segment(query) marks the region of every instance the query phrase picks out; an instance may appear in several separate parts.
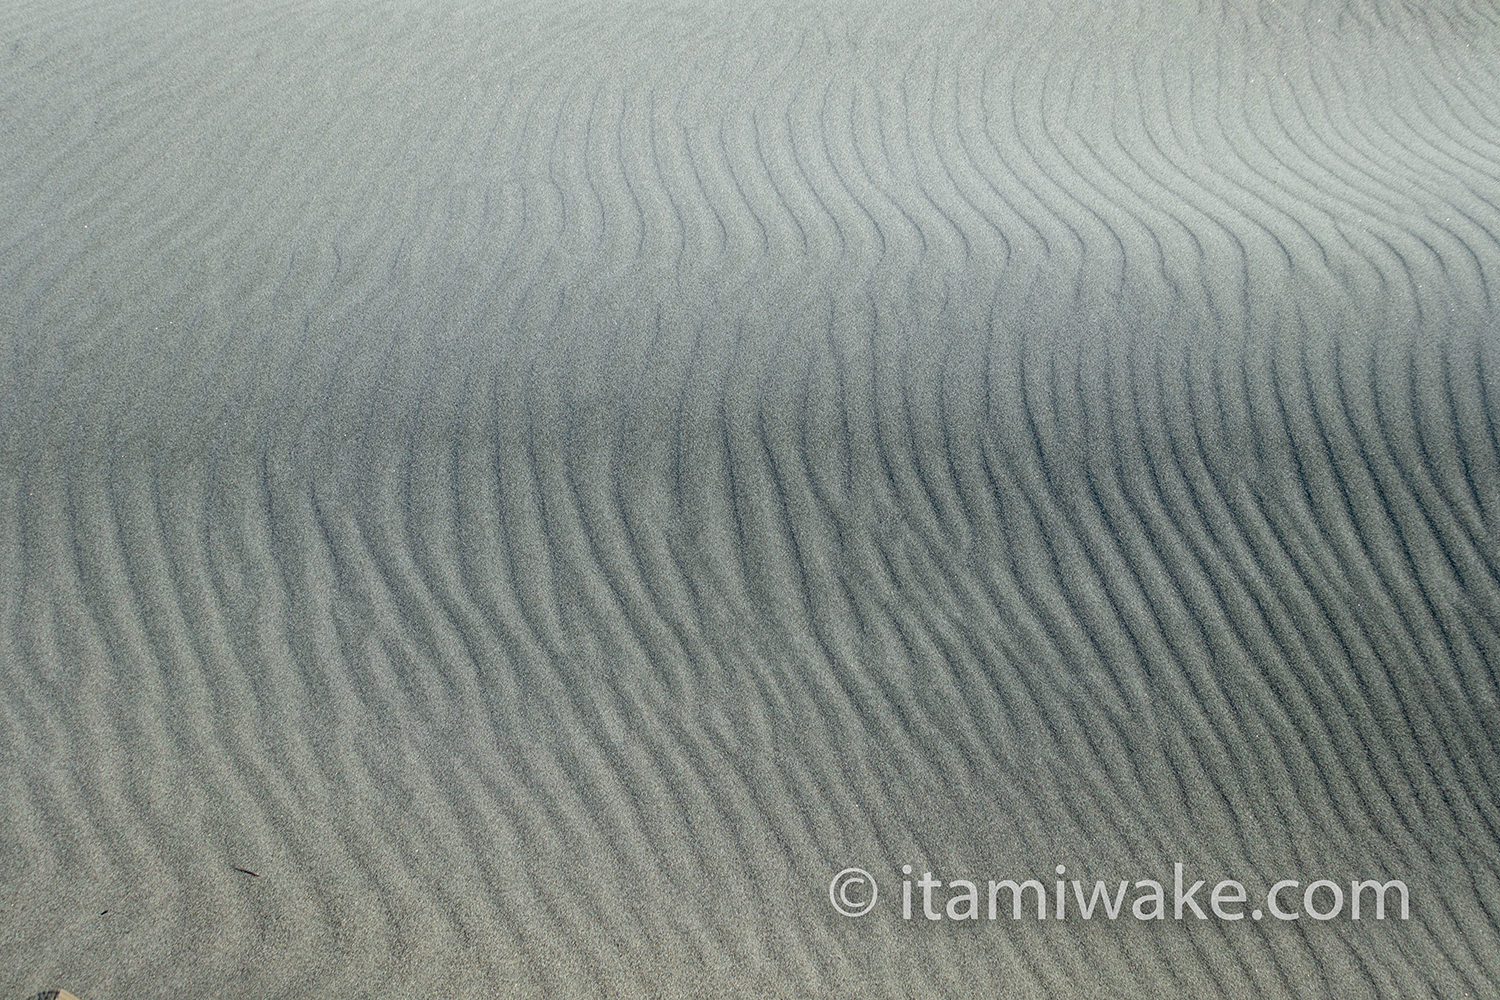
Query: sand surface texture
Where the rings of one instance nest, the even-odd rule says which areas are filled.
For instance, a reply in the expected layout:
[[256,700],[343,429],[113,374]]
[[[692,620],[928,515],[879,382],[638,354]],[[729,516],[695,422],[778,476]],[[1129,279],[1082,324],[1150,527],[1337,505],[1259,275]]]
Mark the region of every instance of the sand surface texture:
[[[64,986],[86,1000],[212,996],[1267,998],[1500,997],[1500,12],[1488,3],[726,4],[10,2],[0,23],[0,998]],[[1206,880],[1401,878],[1412,888],[1409,921],[905,921],[898,913],[901,865],[947,877],[1167,879],[1178,860]],[[848,865],[869,869],[883,889],[875,911],[851,920],[830,907],[829,878]]]

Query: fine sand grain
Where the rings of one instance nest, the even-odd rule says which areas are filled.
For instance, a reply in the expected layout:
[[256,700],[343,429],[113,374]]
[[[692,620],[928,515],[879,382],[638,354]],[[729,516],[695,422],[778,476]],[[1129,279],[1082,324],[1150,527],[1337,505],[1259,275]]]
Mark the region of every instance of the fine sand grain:
[[[1500,12],[1484,2],[918,4],[543,4],[12,0],[0,21],[0,999],[63,984],[84,999],[299,996],[1269,998],[1500,997]],[[1177,861],[1206,880],[1401,878],[1412,888],[1410,921],[905,921],[898,916],[900,865],[946,877],[1170,879]],[[829,878],[848,865],[870,869],[884,890],[874,913],[850,920],[829,907]]]

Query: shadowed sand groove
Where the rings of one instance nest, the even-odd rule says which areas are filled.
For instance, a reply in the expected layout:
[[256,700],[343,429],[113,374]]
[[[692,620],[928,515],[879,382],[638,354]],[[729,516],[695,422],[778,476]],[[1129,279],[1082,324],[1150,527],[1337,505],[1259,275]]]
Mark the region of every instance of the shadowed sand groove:
[[[968,6],[284,4],[41,3],[0,12],[0,995],[28,996],[57,981],[86,997],[348,995],[557,996],[1480,997],[1500,994],[1500,11],[1485,3]],[[1403,878],[1413,888],[1411,921],[909,924],[896,917],[901,864],[957,877],[1170,879],[1176,861],[1209,880]],[[828,908],[828,878],[850,864],[882,880],[882,908],[856,922]]]

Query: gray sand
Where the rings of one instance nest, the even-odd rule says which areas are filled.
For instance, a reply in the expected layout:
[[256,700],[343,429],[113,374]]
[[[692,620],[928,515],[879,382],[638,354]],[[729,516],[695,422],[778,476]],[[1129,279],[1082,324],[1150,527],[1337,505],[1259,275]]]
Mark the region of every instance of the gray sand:
[[[494,997],[1483,997],[1500,992],[1500,16],[1478,4],[1013,5],[1015,9],[740,5],[233,4],[38,2],[0,10],[0,998],[63,985],[84,999],[334,995]],[[1175,861],[1212,880],[1402,878],[1412,889],[1410,921],[904,921],[897,910],[901,864],[954,877],[1170,879]],[[857,920],[833,912],[828,879],[854,864],[882,882],[881,906]]]

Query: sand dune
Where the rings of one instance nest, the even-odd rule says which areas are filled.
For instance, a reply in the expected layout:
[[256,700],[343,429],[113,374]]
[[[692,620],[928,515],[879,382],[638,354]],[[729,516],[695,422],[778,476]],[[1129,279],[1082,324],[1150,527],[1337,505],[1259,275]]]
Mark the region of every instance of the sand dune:
[[[859,6],[73,3],[43,0],[0,14],[0,997],[65,986],[80,997],[293,996],[1452,997],[1500,994],[1500,102],[1500,15],[1480,4]],[[906,922],[893,907],[902,864],[962,877],[1170,878],[1176,861],[1210,879],[1402,878],[1413,888],[1409,922]],[[882,881],[882,907],[858,920],[830,909],[829,877],[854,864]]]

